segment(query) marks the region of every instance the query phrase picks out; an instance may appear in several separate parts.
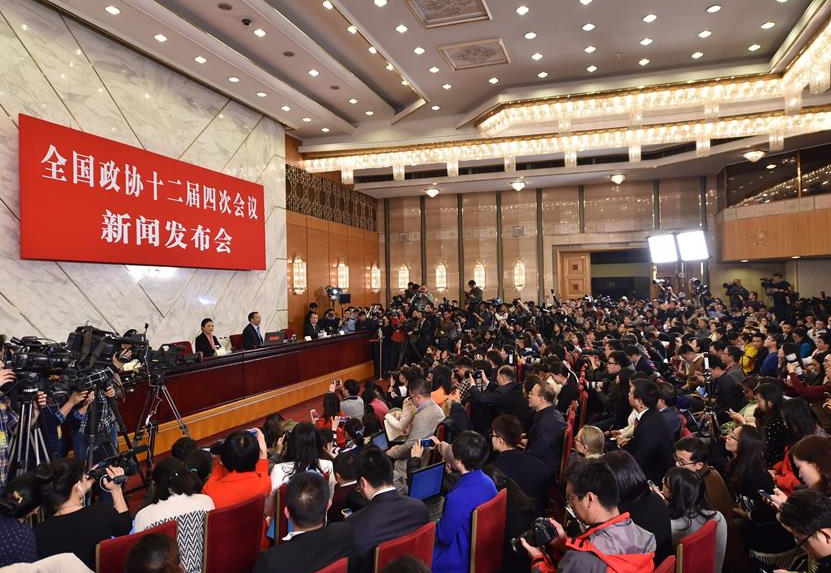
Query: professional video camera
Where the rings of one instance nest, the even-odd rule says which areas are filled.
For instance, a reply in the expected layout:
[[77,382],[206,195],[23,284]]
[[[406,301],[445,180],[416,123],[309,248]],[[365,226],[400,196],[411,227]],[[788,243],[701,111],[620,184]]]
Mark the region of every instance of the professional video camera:
[[760,277],[760,282],[761,288],[765,290],[773,288],[775,283],[773,280],[767,277],[762,277],[761,279]]
[[670,281],[667,279],[653,279],[652,283],[662,289],[663,289],[667,288],[671,286]]
[[113,481],[120,485],[124,484],[130,476],[137,474],[139,471],[139,464],[137,455],[148,451],[148,446],[144,445],[133,448],[101,461],[96,467],[87,472],[87,477],[99,483],[103,489],[105,480],[110,481],[106,471],[108,467],[121,468],[125,471],[123,476],[117,476]]
[[693,295],[698,296],[705,295],[710,296],[711,294],[709,285],[703,283],[701,279],[697,278],[693,278],[690,282],[693,288]]
[[438,306],[438,311],[442,313],[447,312],[451,312],[452,310],[452,306],[449,301],[446,297],[442,297],[442,301]]
[[519,540],[524,538],[526,542],[533,547],[544,549],[548,547],[552,541],[558,537],[557,530],[547,517],[538,517],[527,531],[523,533],[518,537],[512,538],[510,541],[511,546],[515,552],[522,554],[525,552],[524,548]]
[[129,350],[132,357],[142,362],[145,362],[145,355],[149,350],[149,345],[144,334],[139,334],[132,329],[129,336],[120,336],[116,333],[105,331],[89,326],[79,326],[68,336],[66,347],[70,354],[74,357],[77,369],[88,370],[93,368],[112,365],[113,356]]

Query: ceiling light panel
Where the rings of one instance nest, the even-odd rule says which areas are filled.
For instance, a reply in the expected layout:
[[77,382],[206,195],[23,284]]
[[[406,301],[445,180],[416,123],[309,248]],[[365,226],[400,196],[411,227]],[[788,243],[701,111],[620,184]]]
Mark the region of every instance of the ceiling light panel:
[[520,6],[516,8],[516,13],[521,16],[523,16],[527,14],[530,10],[527,6],[524,5],[520,5]]

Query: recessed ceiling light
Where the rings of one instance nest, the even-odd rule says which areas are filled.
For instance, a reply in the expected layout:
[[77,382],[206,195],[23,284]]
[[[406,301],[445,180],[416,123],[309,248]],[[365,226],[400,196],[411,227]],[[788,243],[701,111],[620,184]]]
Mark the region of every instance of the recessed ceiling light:
[[394,68],[392,64],[391,63],[387,63],[386,65],[386,69],[389,71],[392,71]]
[[580,0],[580,3],[583,5],[588,5],[594,0]]
[[642,58],[639,62],[638,61],[639,65],[644,66],[648,65],[650,62],[650,60],[646,58]]
[[433,105],[431,109],[434,111],[436,111],[440,110],[440,106],[438,105]]
[[527,6],[523,5],[520,5],[520,6],[516,8],[516,13],[522,16],[523,15],[527,14],[530,10]]
[[587,53],[592,53],[596,51],[596,47],[591,45],[590,45],[583,49]]
[[287,112],[291,110],[290,106],[285,105],[281,107],[281,109],[282,111]]
[[230,77],[228,77],[228,81],[232,83],[237,83],[240,81],[238,77],[232,76]]
[[403,25],[404,24],[400,24],[394,28],[396,29],[395,30],[400,33],[402,34],[407,32],[408,29],[407,26]]
[[206,63],[207,59],[202,56],[196,56],[194,59],[194,61],[200,64],[202,64]]
[[267,94],[265,92],[259,91],[261,92],[257,92],[256,95],[261,98],[263,98],[267,97]]
[[371,54],[375,54],[377,53],[377,49],[373,46],[370,46],[368,49],[368,50]]
[[792,256],[791,258],[795,260],[800,259],[801,257],[797,255],[798,256]]
[[448,90],[452,88],[452,85],[448,83],[446,83],[442,85],[442,87],[443,89]]
[[710,37],[712,34],[712,32],[708,30],[703,30],[697,35],[702,39]]
[[322,6],[328,10],[332,10],[334,6],[333,5],[330,0],[324,0],[322,4],[324,5]]
[[709,13],[716,13],[720,11],[721,9],[721,5],[716,4],[708,7],[706,10]]
[[785,3],[789,0],[777,0],[777,2],[781,3]]
[[771,170],[775,169],[778,166],[774,163],[770,164],[769,163],[766,167],[766,169]]
[[429,67],[429,71],[434,74],[439,72],[440,70],[438,67],[434,66],[430,68]]
[[353,105],[358,103],[358,100],[354,98],[352,98],[348,100],[350,104],[354,104]]
[[419,46],[418,46],[413,50],[415,54],[420,55],[421,55],[425,53],[425,49],[423,47]]
[[253,32],[256,36],[260,37],[264,37],[266,34],[267,33],[263,30],[264,29],[258,28]]
[[744,263],[746,263],[750,261],[747,259],[743,259],[739,262]]
[[320,129],[323,133],[327,133],[331,130],[329,128],[325,127],[324,127]]
[[310,122],[312,121],[311,118],[307,117],[303,117],[302,120],[304,122]]
[[526,184],[523,180],[519,180],[517,181],[511,182],[510,184],[513,189],[518,192],[522,191],[526,186]]
[[642,18],[643,21],[647,23],[651,23],[655,21],[658,17],[654,14],[648,14]]
[[357,32],[357,28],[353,25],[351,25],[347,27],[347,31],[351,34],[356,34]]
[[643,46],[647,46],[653,43],[653,41],[652,39],[648,37],[641,40],[640,43]]
[[374,0],[374,4],[378,7],[383,7],[387,4],[387,0]]
[[440,192],[438,188],[434,187],[431,187],[425,190],[425,194],[429,196],[431,198],[435,198]]
[[598,68],[596,67],[598,66],[592,65],[588,67],[587,66],[586,70],[591,73],[595,72]]
[[615,184],[617,185],[621,185],[626,180],[627,176],[626,174],[622,173],[617,173],[619,174],[614,174],[610,176],[610,180]]
[[543,58],[543,55],[537,52],[538,53],[534,53],[531,57],[534,61],[537,61]]
[[525,39],[532,40],[536,38],[537,34],[533,32],[529,32],[524,35]]
[[120,14],[120,9],[114,6],[107,6],[105,9],[108,13],[112,15],[116,15]]
[[157,41],[162,43],[167,41],[167,37],[164,35],[160,33],[158,35],[157,33],[154,37]]
[[409,82],[405,79],[406,80],[402,80],[401,83],[404,86],[408,86],[409,84]]
[[766,155],[766,152],[759,150],[750,150],[752,151],[745,152],[742,156],[749,161],[753,163],[756,163]]
[[775,22],[769,21],[761,25],[761,28],[765,30],[771,29],[776,26]]
[[698,51],[696,52],[695,52],[690,56],[694,59],[700,59],[704,55],[702,52]]
[[499,81],[499,79],[495,77],[492,77],[488,79],[489,83],[496,85]]
[[319,73],[316,69],[312,69],[308,71],[308,74],[313,77],[317,77],[319,74]]
[[370,116],[374,115],[374,112],[370,110],[369,110],[365,112],[365,115]]
[[596,26],[594,24],[590,23],[585,23],[587,24],[583,25],[582,29],[587,32],[594,30]]
[[760,49],[762,47],[758,44],[752,44],[752,45],[748,47],[748,49],[749,51],[754,52]]
[[538,78],[543,79],[547,77],[548,75],[548,73],[543,71],[544,72],[539,72],[537,75]]

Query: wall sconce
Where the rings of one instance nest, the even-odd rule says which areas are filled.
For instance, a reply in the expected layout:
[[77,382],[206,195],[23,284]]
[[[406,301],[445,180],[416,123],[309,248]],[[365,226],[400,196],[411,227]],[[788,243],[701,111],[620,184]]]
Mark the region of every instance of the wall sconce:
[[381,288],[381,269],[376,265],[378,264],[373,263],[370,269],[370,288],[371,292],[376,293],[380,292]]
[[486,284],[486,270],[485,266],[481,261],[477,261],[474,266],[473,273],[473,279],[480,288],[484,289]]
[[402,264],[398,270],[398,289],[402,291],[406,289],[410,280],[410,272],[407,266]]
[[515,289],[521,291],[525,287],[526,281],[526,268],[524,263],[521,259],[517,259],[514,265],[513,270],[513,281]]
[[337,269],[337,284],[338,288],[345,290],[349,288],[349,267],[342,260],[338,262]]
[[295,257],[292,262],[293,288],[294,295],[301,295],[306,291],[307,285],[307,267],[306,262],[299,257]]
[[436,266],[435,273],[435,282],[436,288],[438,292],[445,292],[447,289],[447,267],[444,263],[440,263]]

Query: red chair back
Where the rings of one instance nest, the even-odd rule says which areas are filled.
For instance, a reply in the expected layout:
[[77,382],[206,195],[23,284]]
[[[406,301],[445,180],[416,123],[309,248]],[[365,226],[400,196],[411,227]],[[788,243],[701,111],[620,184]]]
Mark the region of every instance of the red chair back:
[[132,548],[146,535],[154,533],[161,533],[176,541],[177,524],[175,520],[171,520],[138,533],[101,541],[96,548],[96,572],[101,573],[123,573],[127,557]]
[[319,570],[314,573],[347,573],[348,565],[348,558],[345,557]]
[[563,448],[561,457],[560,470],[559,474],[561,477],[567,467],[571,452],[574,446],[574,425],[571,423],[567,423],[565,428],[563,440]]
[[584,390],[580,393],[579,414],[579,423],[577,428],[578,430],[585,425],[587,414],[587,410],[588,392]]
[[283,331],[285,339],[288,340],[293,336],[296,334],[295,330],[290,328],[287,328],[283,330]]
[[676,551],[677,566],[677,573],[708,573],[714,571],[716,548],[716,521],[708,520],[699,530],[681,539]]
[[443,420],[438,425],[434,434],[439,441],[445,441],[446,435],[446,426]]
[[176,349],[180,357],[193,353],[193,347],[191,342],[187,340],[183,340],[185,341],[180,341],[169,343],[169,346]]
[[204,573],[224,573],[232,571],[236,573],[249,573],[253,568],[260,551],[263,534],[265,497],[257,496],[251,499],[230,507],[214,510],[208,513],[205,530],[205,563],[203,569]]
[[374,569],[375,573],[379,573],[387,564],[403,555],[409,555],[422,562],[430,570],[432,566],[432,558],[435,539],[435,522],[430,522],[413,532],[401,537],[381,543],[375,550],[375,564]]
[[230,339],[233,352],[234,351],[239,351],[243,349],[243,338],[242,334],[233,334],[229,337]]
[[685,416],[679,414],[681,419],[680,438],[692,437],[692,433],[687,426],[688,426],[687,420]]
[[506,511],[507,505],[507,490],[503,489],[493,498],[477,507],[472,514],[471,545],[470,573],[500,573],[502,568]]
[[657,567],[655,568],[654,573],[675,573],[676,565],[676,556],[670,555]]
[[[283,543],[282,538],[288,534],[288,520],[285,515],[286,501],[286,495],[288,484],[284,484],[279,486],[275,494],[275,513],[274,517],[275,523],[275,544],[279,544]],[[328,480],[328,476],[326,476],[327,482]]]

